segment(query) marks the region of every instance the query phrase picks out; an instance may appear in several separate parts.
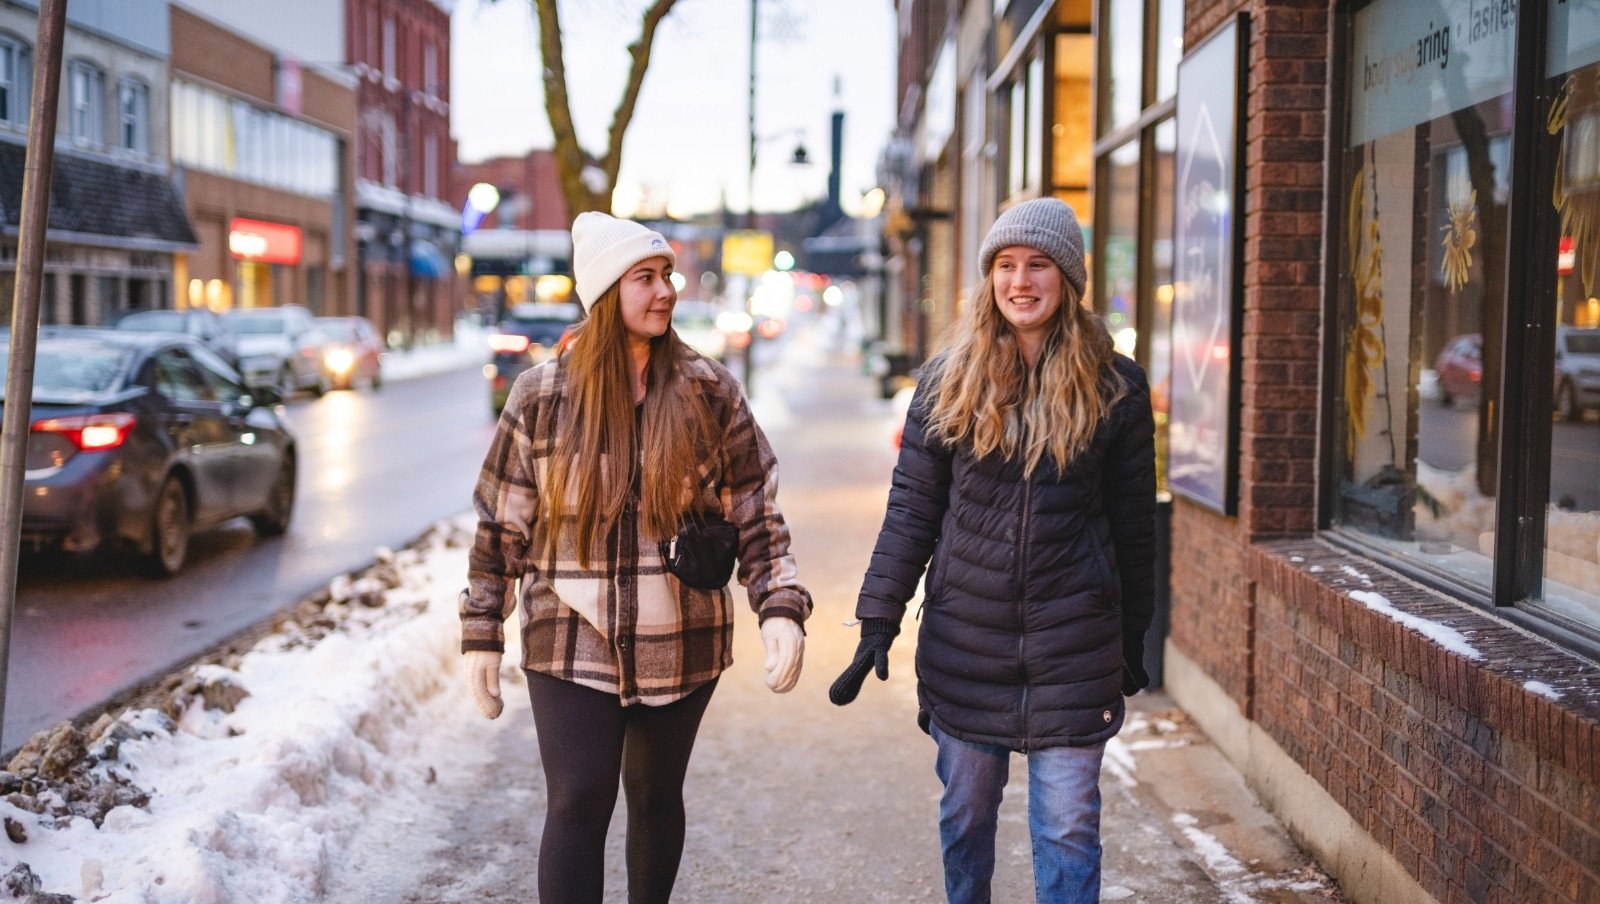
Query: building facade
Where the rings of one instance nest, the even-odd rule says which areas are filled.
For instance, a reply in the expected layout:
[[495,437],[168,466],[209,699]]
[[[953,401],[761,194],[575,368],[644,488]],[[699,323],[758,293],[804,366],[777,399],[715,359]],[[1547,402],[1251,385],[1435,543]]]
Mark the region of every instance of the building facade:
[[1094,2],[901,2],[900,122],[884,168],[892,193],[887,215],[902,341],[925,357],[975,284],[976,246],[998,209],[1048,193],[1073,203],[1091,236],[1091,298],[1119,345],[1147,367],[1157,408],[1163,491],[1171,492],[1165,686],[1239,767],[1258,794],[1356,901],[1600,901],[1600,400],[1600,236],[1593,213],[1600,162],[1600,6],[1556,0],[1519,4],[1448,0],[1098,0]]
[[359,313],[369,317],[393,345],[449,337],[458,308],[453,260],[460,246],[460,207],[451,203],[456,148],[449,129],[450,79],[450,3],[443,0],[351,0],[347,5],[347,58],[359,82],[355,192],[359,257]]
[[239,4],[199,1],[174,4],[171,14],[171,139],[175,176],[200,246],[179,264],[179,306],[203,306],[218,310],[298,304],[325,315],[354,312],[354,293],[350,152],[355,118],[355,83],[321,53],[327,26],[340,20],[325,13],[328,4],[306,4],[299,19],[274,6],[273,22]]
[[530,230],[564,230],[570,228],[571,220],[561,188],[558,166],[552,150],[533,150],[519,157],[499,157],[473,163],[458,163],[455,169],[453,200],[458,211],[464,206],[472,186],[481,182],[493,185],[499,193],[500,203],[484,219],[478,228],[508,228]]
[[[41,287],[41,322],[101,325],[128,309],[170,307],[174,301],[174,269],[181,257],[195,247],[195,236],[170,182],[167,131],[168,6],[164,0],[131,0],[116,14],[101,6],[69,7],[63,52],[56,149],[45,266]],[[18,233],[38,19],[37,3],[0,2],[0,198],[4,235],[0,240],[0,299],[7,321],[14,292]]]

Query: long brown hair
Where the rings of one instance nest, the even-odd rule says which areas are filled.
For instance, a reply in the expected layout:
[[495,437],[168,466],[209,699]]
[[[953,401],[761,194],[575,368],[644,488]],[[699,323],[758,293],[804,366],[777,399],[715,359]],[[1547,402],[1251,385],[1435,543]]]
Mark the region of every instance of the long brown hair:
[[[681,370],[678,363],[694,353],[670,330],[653,340],[645,375],[648,396],[640,421],[636,424],[627,333],[621,317],[619,287],[614,283],[599,299],[561,347],[567,370],[564,404],[541,497],[540,513],[546,524],[546,556],[554,556],[559,532],[572,520],[579,564],[586,569],[597,542],[621,515],[636,476],[641,487],[640,524],[649,535],[663,539],[674,535],[695,503],[699,470],[715,447],[711,416],[703,393]],[[565,504],[571,498],[575,511]]]
[[929,434],[951,445],[968,440],[978,459],[996,451],[1005,459],[1020,456],[1030,476],[1047,453],[1060,471],[1089,445],[1096,429],[1127,390],[1113,368],[1113,346],[1108,332],[1098,315],[1086,308],[1063,275],[1061,281],[1063,300],[1049,327],[1032,380],[1011,326],[998,309],[992,272],[951,332],[949,346],[937,382],[928,420]]

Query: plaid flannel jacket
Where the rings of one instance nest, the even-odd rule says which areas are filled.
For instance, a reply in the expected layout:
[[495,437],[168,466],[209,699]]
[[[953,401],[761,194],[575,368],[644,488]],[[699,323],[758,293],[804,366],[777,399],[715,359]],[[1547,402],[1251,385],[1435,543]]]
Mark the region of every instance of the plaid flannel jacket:
[[[521,601],[522,667],[618,695],[623,704],[661,705],[680,698],[712,679],[731,664],[733,609],[729,590],[701,590],[684,585],[664,569],[656,538],[641,533],[635,492],[585,570],[578,565],[574,529],[563,530],[554,557],[545,558],[545,526],[538,517],[539,488],[547,473],[566,382],[565,363],[557,360],[533,368],[518,377],[505,406],[473,496],[479,522],[469,560],[468,586],[460,597],[463,650],[503,651],[503,623]],[[739,529],[738,578],[761,621],[777,615],[803,622],[813,608],[809,592],[798,582],[786,524],[776,501],[777,461],[731,373],[697,354],[682,361],[683,374],[699,383],[724,436],[720,457],[701,464],[698,490],[704,507],[720,513]]]

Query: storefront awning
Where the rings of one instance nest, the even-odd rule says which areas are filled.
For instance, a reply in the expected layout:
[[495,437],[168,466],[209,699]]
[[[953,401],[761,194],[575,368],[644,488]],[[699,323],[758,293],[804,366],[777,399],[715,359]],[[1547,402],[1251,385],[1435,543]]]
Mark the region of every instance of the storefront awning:
[[421,239],[416,239],[411,243],[410,254],[410,265],[412,275],[419,278],[438,279],[447,276],[450,272],[450,264],[441,251],[431,242]]
[[[170,180],[162,173],[104,162],[68,153],[56,153],[52,178],[48,238],[92,245],[99,240],[118,247],[164,251],[188,250],[197,246],[197,240]],[[6,232],[14,234],[19,224],[26,147],[0,141],[0,212]]]

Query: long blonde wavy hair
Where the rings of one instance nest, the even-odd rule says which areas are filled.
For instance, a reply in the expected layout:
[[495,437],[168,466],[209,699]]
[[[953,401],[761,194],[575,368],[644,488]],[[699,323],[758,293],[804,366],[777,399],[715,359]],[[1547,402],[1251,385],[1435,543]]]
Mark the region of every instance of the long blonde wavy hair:
[[[545,555],[554,556],[565,517],[573,517],[579,565],[587,569],[593,549],[622,513],[636,477],[640,484],[640,524],[648,535],[663,539],[675,535],[698,498],[693,487],[701,466],[716,449],[712,417],[704,394],[678,365],[693,353],[671,329],[653,340],[645,375],[647,394],[641,418],[636,422],[627,333],[621,317],[619,287],[614,284],[599,298],[560,349],[568,370],[563,404],[539,510],[547,525]],[[571,496],[575,513],[562,503]]]
[[996,453],[1007,459],[1019,458],[1030,476],[1047,454],[1060,471],[1090,444],[1095,431],[1127,390],[1114,368],[1112,340],[1100,317],[1081,304],[1078,295],[1062,275],[1062,302],[1046,336],[1032,379],[1013,330],[998,308],[992,272],[951,332],[951,340],[937,376],[927,424],[930,435],[950,445],[968,441],[976,458]]

